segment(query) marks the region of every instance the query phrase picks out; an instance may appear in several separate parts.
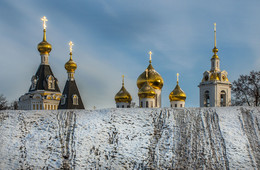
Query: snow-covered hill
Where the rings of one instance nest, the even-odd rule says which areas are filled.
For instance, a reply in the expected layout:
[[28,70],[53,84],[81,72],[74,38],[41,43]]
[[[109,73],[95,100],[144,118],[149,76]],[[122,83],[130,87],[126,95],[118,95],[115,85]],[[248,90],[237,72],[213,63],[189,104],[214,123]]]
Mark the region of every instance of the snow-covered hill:
[[0,112],[0,169],[59,169],[63,168],[76,169],[83,169],[87,168],[102,169],[106,168],[113,169],[144,169],[148,168],[157,169],[173,168],[220,169],[260,169],[260,108],[240,107],[229,107],[225,108],[196,108],[174,109],[169,108],[157,109],[114,109],[71,111],[4,111]]

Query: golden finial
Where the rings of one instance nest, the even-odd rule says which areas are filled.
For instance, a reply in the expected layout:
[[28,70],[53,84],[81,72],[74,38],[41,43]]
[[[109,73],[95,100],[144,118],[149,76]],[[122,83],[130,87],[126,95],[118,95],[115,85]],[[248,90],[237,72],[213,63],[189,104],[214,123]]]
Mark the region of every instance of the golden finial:
[[46,28],[46,22],[48,21],[46,17],[45,16],[42,18],[41,19],[43,22],[43,27],[45,31]]
[[214,48],[216,48],[216,23],[214,23]]
[[122,75],[122,86],[124,86],[124,75]]
[[179,81],[179,73],[177,73],[177,85]]
[[151,54],[152,56],[152,52],[150,51],[149,50],[149,55],[150,55],[149,59],[149,63],[151,63],[152,58]]

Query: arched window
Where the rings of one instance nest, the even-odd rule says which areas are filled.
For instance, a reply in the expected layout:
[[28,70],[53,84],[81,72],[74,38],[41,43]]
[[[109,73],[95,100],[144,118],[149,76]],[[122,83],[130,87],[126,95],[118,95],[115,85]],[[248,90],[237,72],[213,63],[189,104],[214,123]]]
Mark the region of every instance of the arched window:
[[124,105],[122,105],[122,108],[124,108]]
[[146,102],[146,108],[148,108],[149,107],[148,102],[147,100]]
[[78,105],[78,97],[75,93],[72,97],[73,99],[73,105]]
[[209,91],[205,91],[204,102],[204,106],[206,107],[210,107],[210,100]]
[[226,105],[226,93],[223,89],[220,94],[220,105],[221,107],[225,107]]
[[52,75],[48,75],[50,76],[47,76],[48,88],[49,89],[55,89],[55,80],[53,76]]

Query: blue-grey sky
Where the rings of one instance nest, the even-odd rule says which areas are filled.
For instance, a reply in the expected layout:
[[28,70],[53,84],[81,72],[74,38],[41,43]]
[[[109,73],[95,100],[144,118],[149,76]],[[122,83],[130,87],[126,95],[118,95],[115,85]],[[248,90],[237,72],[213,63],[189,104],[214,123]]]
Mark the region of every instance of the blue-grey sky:
[[0,5],[0,45],[1,49],[0,76],[1,80],[0,87],[0,93],[4,94],[9,101],[15,100],[28,91],[31,78],[36,71],[40,63],[40,56],[36,46],[42,39],[42,17],[46,16],[48,20],[47,25],[47,41],[52,44],[53,49],[50,54],[49,61],[54,74],[59,81],[59,86],[62,92],[67,76],[64,64],[69,60],[69,41],[73,41],[73,59],[78,65],[75,76],[85,107],[90,110],[95,106],[99,108],[106,108],[115,107],[114,95],[121,89],[121,75],[125,74],[125,87],[131,93],[134,102],[138,103],[138,89],[136,85],[137,77],[147,68],[149,61],[148,51],[153,51],[152,62],[155,69],[160,73],[164,80],[164,85],[162,91],[162,99],[163,107],[169,107],[169,94],[176,85],[176,72],[180,73],[180,85],[187,95],[186,107],[199,107],[199,92],[198,85],[202,79],[203,72],[210,69],[210,59],[214,42],[213,23],[217,22],[217,45],[219,49],[220,67],[228,72],[228,77],[231,82],[238,78],[239,74],[247,74],[252,70],[259,70],[260,66],[259,50],[260,46],[260,0],[254,0],[247,1],[241,0],[221,0],[217,1],[209,0],[189,0],[185,1],[169,0],[160,1],[156,0],[127,1],[117,0],[68,0],[60,1],[48,0],[42,1],[28,0],[24,1],[16,0],[1,0]]

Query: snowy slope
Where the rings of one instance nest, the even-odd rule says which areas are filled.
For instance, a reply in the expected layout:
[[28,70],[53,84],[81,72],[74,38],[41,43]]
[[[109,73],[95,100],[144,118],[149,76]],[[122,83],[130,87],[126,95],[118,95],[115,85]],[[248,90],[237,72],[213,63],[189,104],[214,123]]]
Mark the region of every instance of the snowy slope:
[[35,169],[61,169],[59,168],[80,169],[87,168],[102,169],[106,168],[113,169],[144,169],[148,168],[157,169],[173,168],[218,169],[260,169],[260,108],[240,107],[228,107],[226,108],[193,108],[173,109],[169,108],[155,109],[105,109],[101,110],[65,111],[4,111],[0,112],[0,169],[24,169],[28,168]]

